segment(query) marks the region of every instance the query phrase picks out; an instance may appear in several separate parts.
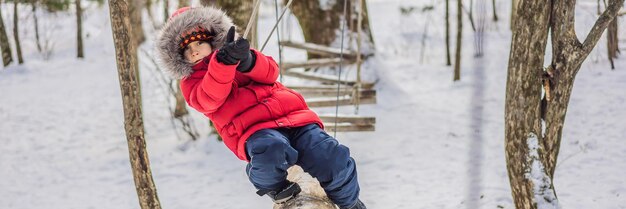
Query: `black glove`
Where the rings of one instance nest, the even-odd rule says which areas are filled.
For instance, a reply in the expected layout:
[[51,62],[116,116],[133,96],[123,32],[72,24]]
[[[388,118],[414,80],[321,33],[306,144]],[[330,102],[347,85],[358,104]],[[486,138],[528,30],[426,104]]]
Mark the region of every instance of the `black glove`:
[[241,72],[249,72],[253,67],[255,62],[255,58],[254,53],[250,50],[250,46],[248,40],[241,38],[234,42],[235,31],[235,27],[232,25],[227,34],[224,46],[220,48],[216,55],[216,59],[221,63],[228,65],[233,65],[239,63],[236,69]]

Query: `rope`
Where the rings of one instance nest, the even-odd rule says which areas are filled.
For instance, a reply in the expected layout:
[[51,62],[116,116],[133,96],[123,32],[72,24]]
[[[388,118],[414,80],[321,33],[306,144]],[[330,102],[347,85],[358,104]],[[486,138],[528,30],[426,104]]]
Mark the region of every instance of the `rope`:
[[339,99],[341,80],[341,75],[343,64],[343,58],[344,41],[345,27],[347,19],[346,13],[347,9],[347,1],[349,0],[344,0],[343,11],[343,18],[344,18],[342,23],[341,38],[340,56],[339,69],[338,76],[337,89],[336,104],[335,117],[335,121],[333,133],[333,138],[336,138],[337,128],[338,121],[337,120],[338,117]]
[[262,52],[264,49],[266,45],[271,37],[273,33],[276,29],[277,28],[279,23],[282,19],[286,11],[290,6],[293,1],[294,0],[289,0],[289,1],[285,7],[286,8],[283,8],[282,12],[276,23],[275,22],[274,26],[270,32],[263,45],[262,46],[260,51]]
[[258,9],[260,5],[261,0],[255,0],[253,10],[248,22],[246,29],[244,33],[243,38],[247,38],[247,37],[252,26],[252,23],[256,22],[256,18],[255,18],[258,12]]
[[[277,28],[277,36],[279,55],[279,66],[280,82],[283,83],[282,66],[282,48],[280,36],[280,28]],[[275,10],[276,18],[277,26],[279,21],[278,10],[278,0],[275,0]]]

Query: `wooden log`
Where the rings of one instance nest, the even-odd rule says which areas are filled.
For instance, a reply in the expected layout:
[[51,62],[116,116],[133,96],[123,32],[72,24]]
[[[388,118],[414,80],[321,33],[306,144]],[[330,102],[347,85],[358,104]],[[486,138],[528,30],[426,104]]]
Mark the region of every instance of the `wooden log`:
[[[283,72],[283,75],[301,78],[305,79],[318,81],[328,83],[340,83],[344,85],[347,85],[352,86],[356,84],[356,81],[350,80],[344,80],[338,81],[336,76],[332,75],[322,75],[311,73],[306,72],[290,71],[287,70]],[[361,83],[361,87],[365,89],[370,89],[372,88],[374,84],[372,83]]]
[[[340,97],[351,96],[356,92],[351,89],[349,89],[341,88],[338,93],[337,89],[317,90],[302,90],[296,91],[301,94],[306,98],[323,97],[335,97],[339,94]],[[362,90],[358,93],[361,95],[369,95],[367,96],[375,95],[375,90]]]
[[[329,97],[325,97],[327,98],[310,98],[306,99],[307,105],[310,107],[329,107],[339,105],[339,106],[354,105],[355,103],[353,98],[349,97],[340,97],[337,101],[337,98]],[[372,95],[361,95],[360,100],[360,104],[376,104],[376,99],[375,90]]]
[[[328,46],[321,45],[310,43],[298,43],[290,41],[282,41],[279,43],[283,46],[292,48],[305,50],[310,53],[313,54],[332,56],[339,56],[341,53],[341,49],[337,48],[328,47]],[[343,51],[343,55],[345,59],[355,59],[356,57],[356,52],[355,52],[351,50],[344,49]]]
[[298,183],[302,190],[299,195],[292,199],[282,204],[275,204],[273,209],[336,209],[335,204],[329,199],[317,180],[309,175],[310,174],[304,172],[301,167],[296,165],[289,168],[288,173],[287,180]]
[[[310,86],[292,85],[287,85],[288,88],[298,91],[311,90],[336,90],[338,86],[334,85],[318,85]],[[341,86],[341,90],[349,89],[352,87],[348,86]],[[368,85],[366,86],[371,88],[366,88],[362,87],[361,89],[371,89],[372,85]]]
[[341,123],[348,123],[356,125],[371,125],[375,124],[376,120],[376,118],[375,117],[371,117],[355,116],[354,115],[350,116],[341,116],[341,115],[336,117],[333,115],[319,115],[320,119],[325,123],[336,123],[334,122]]
[[353,61],[346,59],[343,60],[343,61],[339,58],[321,58],[319,59],[313,59],[307,60],[303,62],[283,62],[281,66],[282,70],[287,70],[295,68],[317,68],[322,67],[339,66],[339,64],[343,63],[344,65],[353,63]]
[[324,127],[325,131],[330,132],[341,132],[360,132],[371,131],[375,131],[375,125],[372,124],[368,125],[358,125],[347,123],[338,123],[336,129],[334,123],[324,123]]

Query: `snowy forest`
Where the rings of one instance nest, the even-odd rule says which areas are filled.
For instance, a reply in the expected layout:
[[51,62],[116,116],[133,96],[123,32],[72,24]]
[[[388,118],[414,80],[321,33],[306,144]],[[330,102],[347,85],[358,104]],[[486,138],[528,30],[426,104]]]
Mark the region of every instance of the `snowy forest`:
[[[626,135],[626,7],[624,0],[149,0],[0,0],[0,202],[1,209],[107,209],[111,208],[172,209],[249,209],[258,208],[299,209],[626,209]],[[280,161],[263,161],[275,144],[258,147],[265,133],[282,133],[287,147],[280,149]],[[260,183],[274,177],[268,174],[283,176],[277,189],[261,189]],[[258,168],[271,165],[271,172]],[[290,157],[289,150],[295,150],[295,158]],[[349,201],[339,195],[351,195]],[[340,143],[327,147],[323,143]]]

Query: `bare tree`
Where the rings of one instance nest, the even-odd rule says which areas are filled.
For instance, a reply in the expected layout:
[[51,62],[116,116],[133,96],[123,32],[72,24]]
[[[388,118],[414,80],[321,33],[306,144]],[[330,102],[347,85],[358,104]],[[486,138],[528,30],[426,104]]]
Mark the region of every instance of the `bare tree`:
[[[2,18],[2,13],[0,9],[0,45],[1,55],[2,53],[3,66],[7,66],[13,61],[11,48],[10,47],[3,19]],[[0,0],[0,4],[2,3],[1,0]]]
[[137,51],[131,39],[131,24],[129,18],[129,2],[125,0],[109,0],[111,24],[116,53],[118,71],[124,109],[124,123],[129,149],[129,153],[132,170],[140,205],[142,209],[159,209],[161,208],[152,176],[145,142],[141,103],[141,97],[139,85],[139,79],[136,72],[137,66]]
[[460,71],[461,57],[462,37],[462,19],[463,9],[462,2],[461,0],[457,0],[457,33],[456,48],[455,59],[454,70],[454,74],[453,81],[455,81],[460,80]]
[[[545,203],[556,207],[558,203],[552,182],[559,150],[565,117],[575,77],[582,64],[623,4],[624,0],[613,1],[599,18],[582,43],[577,38],[574,28],[575,1],[555,0],[551,1],[521,0],[519,6],[526,12],[520,12],[515,20],[508,69],[505,111],[505,136],[507,167],[514,201],[517,209],[536,208],[539,203]],[[545,70],[543,65],[549,32],[552,44],[552,62]]]
[[18,63],[21,64],[24,62],[23,60],[20,42],[19,38],[19,34],[18,11],[17,6],[18,8],[18,1],[14,1],[14,26],[13,31],[15,42],[17,55],[18,59]]
[[35,35],[36,39],[36,43],[38,51],[39,52],[43,51],[42,50],[41,44],[40,41],[38,23],[38,18],[36,13],[37,1],[38,0],[31,0],[31,10],[33,14],[34,24]]
[[81,0],[76,0],[76,6],[77,26],[77,56],[78,58],[82,58],[84,57],[83,48],[82,29],[82,15]]
[[450,43],[450,34],[449,13],[449,1],[451,0],[445,0],[446,9],[445,10],[445,30],[446,50],[446,65],[449,66],[451,65]]

